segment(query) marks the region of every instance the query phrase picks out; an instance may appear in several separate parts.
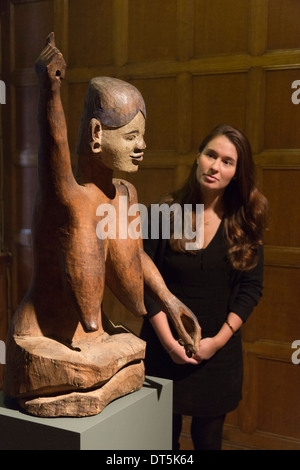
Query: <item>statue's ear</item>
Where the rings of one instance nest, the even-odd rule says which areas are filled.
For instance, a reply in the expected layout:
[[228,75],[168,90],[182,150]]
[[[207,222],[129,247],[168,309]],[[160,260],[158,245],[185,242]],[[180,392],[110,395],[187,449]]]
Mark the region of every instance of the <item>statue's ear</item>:
[[95,118],[92,118],[90,122],[90,134],[91,138],[90,145],[91,148],[93,153],[99,153],[101,150],[101,143],[102,127],[100,121]]

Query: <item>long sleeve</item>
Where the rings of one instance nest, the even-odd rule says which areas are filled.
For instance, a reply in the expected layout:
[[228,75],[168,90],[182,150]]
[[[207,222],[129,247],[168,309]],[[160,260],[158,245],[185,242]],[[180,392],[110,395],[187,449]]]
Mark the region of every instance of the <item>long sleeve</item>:
[[259,246],[259,255],[258,264],[251,270],[236,274],[234,281],[235,285],[231,299],[230,306],[230,310],[238,315],[245,322],[252,312],[258,303],[262,295],[263,288],[264,268],[264,251],[263,246]]

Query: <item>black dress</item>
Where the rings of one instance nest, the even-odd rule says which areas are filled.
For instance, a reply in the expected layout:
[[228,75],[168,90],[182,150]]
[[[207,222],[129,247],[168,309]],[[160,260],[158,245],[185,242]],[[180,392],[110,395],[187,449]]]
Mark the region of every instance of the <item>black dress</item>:
[[[176,252],[171,249],[168,241],[159,239],[155,240],[144,240],[144,249],[157,265],[170,291],[191,309],[196,316],[202,329],[202,338],[216,335],[226,319],[229,312],[235,312],[245,322],[260,298],[262,292],[263,276],[263,251],[261,247],[258,265],[250,271],[244,272],[233,270],[226,256],[227,248],[223,232],[224,223],[222,221],[214,237],[208,246],[194,254]],[[179,365],[174,363],[163,348],[149,320],[153,316],[161,310],[154,301],[145,294],[145,303],[148,313],[144,320],[140,336],[147,342],[145,363],[147,375],[173,379],[173,408],[175,413],[193,416],[216,416],[224,414],[236,408],[241,398],[243,371],[241,331],[236,332],[225,345],[211,359],[202,361],[199,365]],[[176,333],[170,324],[175,337]]]

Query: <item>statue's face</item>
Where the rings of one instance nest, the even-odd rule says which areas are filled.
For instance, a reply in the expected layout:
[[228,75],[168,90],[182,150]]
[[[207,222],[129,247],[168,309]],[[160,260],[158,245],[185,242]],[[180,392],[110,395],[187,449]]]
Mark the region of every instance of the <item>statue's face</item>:
[[136,172],[138,169],[138,165],[143,159],[144,152],[142,151],[147,147],[144,140],[145,128],[145,119],[142,113],[140,111],[129,123],[124,126],[115,129],[111,128],[102,128],[101,135],[101,150],[98,155],[104,165],[111,169],[129,172]]

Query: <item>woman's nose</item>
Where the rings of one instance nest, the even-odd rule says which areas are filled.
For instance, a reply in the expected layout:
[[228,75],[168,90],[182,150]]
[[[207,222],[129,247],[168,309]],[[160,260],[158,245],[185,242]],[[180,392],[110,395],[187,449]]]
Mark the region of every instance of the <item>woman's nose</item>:
[[215,159],[212,163],[210,167],[213,171],[217,172],[219,171],[220,161],[217,159]]

